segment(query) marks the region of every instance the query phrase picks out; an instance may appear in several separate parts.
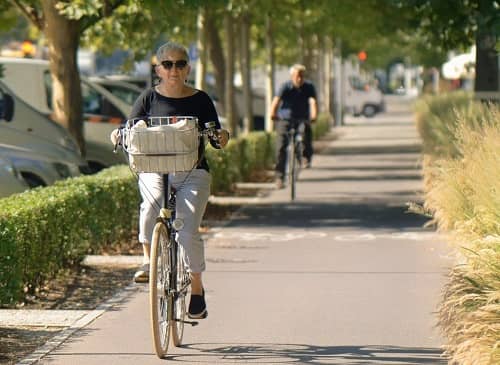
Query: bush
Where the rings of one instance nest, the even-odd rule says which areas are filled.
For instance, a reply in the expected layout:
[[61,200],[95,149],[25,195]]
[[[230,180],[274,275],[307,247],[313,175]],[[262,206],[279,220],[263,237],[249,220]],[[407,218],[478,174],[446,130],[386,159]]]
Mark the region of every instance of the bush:
[[95,252],[105,244],[116,241],[128,235],[137,220],[137,214],[139,199],[135,180],[127,167],[121,166],[108,169],[98,174],[61,181],[52,186],[28,191],[1,200],[0,217],[0,304],[5,305],[22,299],[23,292],[31,293],[46,279],[52,277],[61,269],[75,264],[82,260],[85,254]]
[[[86,254],[98,252],[105,245],[113,244],[130,237],[130,232],[137,226],[140,198],[136,179],[127,166],[122,165],[106,169],[97,174],[60,181],[49,187],[35,189],[0,200],[0,306],[12,305],[22,300],[24,295],[32,293],[46,280],[52,278],[62,269],[79,263]],[[254,132],[243,138],[231,140],[226,148],[219,150],[207,147],[207,154],[213,178],[212,192],[230,192],[235,182],[248,179],[253,171],[271,168],[274,161],[274,134],[262,132]]]
[[[454,245],[461,250],[463,264],[453,268],[439,308],[440,325],[448,339],[447,352],[450,356],[450,363],[477,364],[498,364],[500,360],[500,267],[500,161],[500,112],[498,107],[485,105],[467,100],[462,100],[463,104],[450,102],[450,97],[446,102],[453,111],[448,110],[442,105],[429,116],[425,113],[419,116],[424,130],[423,137],[432,163],[426,163],[424,173],[427,179],[425,206],[427,210],[432,212],[439,229],[449,233]],[[428,101],[426,105],[434,107],[441,102]]]
[[459,152],[457,145],[457,135],[456,131],[460,122],[467,124],[472,129],[477,130],[481,130],[483,123],[489,123],[494,117],[490,108],[486,104],[473,100],[472,94],[464,92],[454,92],[437,96],[425,96],[419,99],[415,105],[417,129],[423,141],[423,149],[424,153],[436,158],[443,157],[454,157],[458,156]]

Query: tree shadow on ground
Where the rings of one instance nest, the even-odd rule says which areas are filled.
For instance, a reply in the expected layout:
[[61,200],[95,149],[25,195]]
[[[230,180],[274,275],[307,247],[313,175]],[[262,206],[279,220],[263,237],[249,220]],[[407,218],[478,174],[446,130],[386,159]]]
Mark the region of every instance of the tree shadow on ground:
[[[198,363],[217,363],[220,359],[223,363],[232,361],[248,363],[269,364],[291,363],[304,364],[329,364],[338,363],[354,365],[383,364],[405,364],[410,365],[427,364],[446,364],[446,360],[442,355],[442,351],[436,348],[414,347],[406,347],[386,345],[348,346],[321,346],[306,344],[292,344],[266,343],[246,344],[242,343],[234,344],[204,343],[184,345],[185,348],[196,350],[196,355],[172,355],[167,358],[172,361],[185,362],[192,361]],[[212,358],[207,359],[207,355]]]

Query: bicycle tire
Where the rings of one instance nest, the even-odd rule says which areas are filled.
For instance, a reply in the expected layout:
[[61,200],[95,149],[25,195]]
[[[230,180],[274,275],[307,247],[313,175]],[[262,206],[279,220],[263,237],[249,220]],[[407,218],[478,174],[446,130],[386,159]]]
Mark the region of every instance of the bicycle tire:
[[295,180],[297,183],[302,167],[302,162],[301,164],[303,154],[304,152],[303,146],[303,142],[301,140],[297,140],[296,142],[295,153],[295,159],[296,163],[295,170]]
[[155,352],[159,358],[164,358],[167,353],[169,342],[173,300],[170,288],[171,280],[171,256],[169,252],[172,246],[170,235],[166,226],[162,222],[158,222],[154,227],[150,253],[150,277],[149,284],[151,328]]
[[171,332],[172,330],[172,341],[174,346],[178,347],[182,345],[182,342],[184,330],[184,322],[186,314],[186,296],[190,282],[184,259],[183,247],[176,243],[177,248],[175,251],[177,256],[175,272],[176,272],[176,291],[174,297],[172,311],[173,309]]
[[295,153],[296,155],[295,146],[295,136],[293,135],[291,139],[291,141],[289,141],[290,147],[289,156],[289,171],[290,191],[291,195],[290,197],[292,201],[295,200],[296,194],[296,158]]

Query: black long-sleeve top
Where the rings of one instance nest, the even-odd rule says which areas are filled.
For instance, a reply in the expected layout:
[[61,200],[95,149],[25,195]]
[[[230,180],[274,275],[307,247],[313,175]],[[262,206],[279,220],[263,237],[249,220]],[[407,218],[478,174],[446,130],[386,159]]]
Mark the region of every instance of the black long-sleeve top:
[[[220,129],[221,127],[215,107],[209,96],[203,91],[199,90],[194,94],[190,96],[179,98],[173,98],[164,96],[156,92],[154,87],[146,90],[138,97],[133,106],[129,119],[136,118],[175,116],[192,116],[198,118],[198,126],[200,130],[206,129],[204,123],[211,122],[215,122],[215,128]],[[201,159],[197,167],[209,171],[209,167],[204,154],[205,143],[200,143],[199,150],[199,155]],[[212,140],[211,143],[214,147],[219,148]]]

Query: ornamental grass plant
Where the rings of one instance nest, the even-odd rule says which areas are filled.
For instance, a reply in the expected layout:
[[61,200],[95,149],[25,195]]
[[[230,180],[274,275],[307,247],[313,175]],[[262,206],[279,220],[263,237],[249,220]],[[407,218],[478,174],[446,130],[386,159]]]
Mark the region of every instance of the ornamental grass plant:
[[428,98],[419,105],[418,125],[424,139],[426,163],[424,167],[426,196],[424,207],[426,211],[432,212],[434,221],[440,230],[447,233],[458,254],[458,263],[451,271],[448,282],[445,287],[439,309],[439,324],[447,339],[446,351],[451,364],[484,364],[491,365],[500,363],[500,112],[498,106],[482,104],[457,93],[456,99],[448,95],[435,101]]

